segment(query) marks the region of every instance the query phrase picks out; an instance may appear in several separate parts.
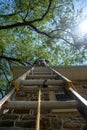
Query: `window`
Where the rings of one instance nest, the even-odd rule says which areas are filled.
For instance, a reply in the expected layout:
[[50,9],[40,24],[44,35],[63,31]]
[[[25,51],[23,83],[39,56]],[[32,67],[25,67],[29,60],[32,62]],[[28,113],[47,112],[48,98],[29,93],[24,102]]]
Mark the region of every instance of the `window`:
[[71,100],[71,97],[63,92],[55,92],[55,97],[57,101],[62,101]]

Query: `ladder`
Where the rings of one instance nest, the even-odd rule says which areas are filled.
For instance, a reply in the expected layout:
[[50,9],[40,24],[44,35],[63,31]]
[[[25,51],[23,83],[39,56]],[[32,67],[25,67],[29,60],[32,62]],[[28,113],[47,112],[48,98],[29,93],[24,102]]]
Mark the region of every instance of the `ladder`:
[[[30,120],[32,118],[34,118],[36,122],[33,122],[33,124],[30,122],[25,121],[25,125],[24,125],[21,123],[14,121],[10,123],[11,125],[12,126],[8,125],[10,127],[16,127],[16,123],[18,127],[19,126],[23,127],[26,126],[26,128],[30,126],[31,129],[34,126],[36,130],[41,130],[43,129],[41,125],[43,115],[49,111],[52,113],[59,112],[63,113],[66,112],[70,111],[71,112],[79,111],[84,119],[85,119],[85,123],[87,120],[87,100],[82,97],[77,91],[71,80],[70,80],[58,72],[48,65],[47,61],[43,59],[39,59],[32,68],[21,76],[14,82],[14,87],[13,88],[0,102],[1,122],[1,126],[3,129],[3,124],[6,125],[8,124],[8,121],[3,123],[3,120],[2,120],[5,115],[5,112],[7,115],[8,111],[14,111],[18,110],[19,112],[20,113],[23,109],[25,112],[23,116],[26,116],[25,115],[26,111],[28,111],[30,116]],[[43,126],[46,127],[47,124],[43,122]],[[19,118],[18,121],[21,117],[21,116],[17,117]],[[21,128],[17,130],[22,130]],[[57,100],[55,100],[55,96]],[[24,119],[23,117],[21,118]],[[7,109],[7,113],[6,111]]]

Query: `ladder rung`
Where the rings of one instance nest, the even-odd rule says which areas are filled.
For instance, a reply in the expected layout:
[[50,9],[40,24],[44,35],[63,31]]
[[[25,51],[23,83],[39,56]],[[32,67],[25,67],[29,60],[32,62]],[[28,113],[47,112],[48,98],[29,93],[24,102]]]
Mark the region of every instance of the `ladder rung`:
[[30,79],[34,79],[45,78],[45,79],[48,78],[50,79],[55,78],[58,76],[56,75],[27,75],[27,77],[25,78]]
[[[51,109],[57,108],[58,109],[68,109],[66,108],[71,109],[76,108],[76,106],[77,106],[75,101],[73,100],[71,101],[41,101],[41,108],[44,109],[46,108]],[[35,101],[10,101],[6,102],[3,106],[4,108],[19,109],[24,109],[35,108],[36,110],[37,106],[37,103],[39,102]]]
[[[39,79],[41,80],[21,80],[20,84],[23,85],[42,85],[44,82],[44,80],[43,80]],[[62,84],[63,86],[64,81],[62,80],[49,80],[51,79],[47,80],[45,84],[50,85],[61,85]]]
[[34,75],[51,75],[51,72],[32,72],[29,74]]
[[[42,91],[61,91],[59,92],[63,91],[63,87],[61,86],[51,86],[47,88],[41,88]],[[22,91],[28,91],[26,92],[33,91],[38,91],[39,89],[39,87],[35,86],[23,86],[19,89]]]
[[53,109],[51,112],[55,114],[60,113],[73,113],[74,112],[75,113],[76,112],[77,114],[78,110],[74,108],[72,109],[67,109],[69,108],[65,109]]
[[42,72],[50,72],[49,68],[47,67],[35,67],[34,70],[35,72],[39,72],[37,71]]

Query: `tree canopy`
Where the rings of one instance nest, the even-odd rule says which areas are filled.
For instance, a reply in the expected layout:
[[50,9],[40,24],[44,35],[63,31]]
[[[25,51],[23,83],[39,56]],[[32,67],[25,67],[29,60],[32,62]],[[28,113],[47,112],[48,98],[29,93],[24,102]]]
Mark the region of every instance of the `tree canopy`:
[[11,78],[7,75],[11,74],[10,72],[12,65],[19,65],[30,66],[33,64],[34,60],[38,58],[39,57],[45,58],[50,60],[50,64],[53,65],[71,65],[80,64],[87,60],[87,47],[86,38],[87,40],[86,33],[84,37],[82,37],[77,33],[76,32],[76,26],[78,25],[83,12],[81,7],[79,10],[76,10],[75,5],[75,0],[0,0],[0,73],[1,77],[0,82],[1,86],[5,86],[6,82],[10,83]]

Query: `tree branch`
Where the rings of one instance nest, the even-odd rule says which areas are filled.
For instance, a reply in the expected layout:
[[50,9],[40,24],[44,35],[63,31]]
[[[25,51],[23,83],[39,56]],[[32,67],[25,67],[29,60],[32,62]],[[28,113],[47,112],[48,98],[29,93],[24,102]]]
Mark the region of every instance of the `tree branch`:
[[46,36],[50,38],[52,37],[47,33],[42,31],[41,31],[36,27],[32,24],[30,24],[30,27],[34,29],[32,30],[34,30],[38,33]]
[[16,12],[8,14],[0,15],[0,17],[10,17],[18,14],[22,12],[21,11],[17,11],[19,12]]
[[[52,39],[61,39],[70,45],[73,45],[71,46],[75,47],[75,45],[67,40],[67,39],[62,38],[64,37],[57,36],[53,36],[49,34],[53,32],[53,31],[49,33],[43,32],[39,30],[34,26],[31,24],[31,26],[35,31],[48,37]],[[64,31],[63,29],[62,31]],[[67,33],[69,33],[68,31]],[[59,30],[60,30],[60,29],[59,28]],[[55,31],[55,30],[54,29],[54,31]]]
[[3,91],[0,87],[0,93],[2,97],[1,96],[0,100],[4,97],[3,92]]
[[75,47],[75,45],[67,40],[68,39],[65,39],[61,37],[59,38],[61,39],[70,45],[74,47]]
[[17,23],[9,25],[0,26],[0,30],[4,29],[8,29],[17,27],[26,26],[24,25],[29,25],[29,22],[17,22]]
[[[4,25],[0,26],[0,30],[5,29],[13,28],[17,27],[26,26],[30,26],[31,24],[32,23],[42,21],[49,11],[50,7],[52,3],[52,0],[49,0],[49,4],[48,7],[46,11],[42,16],[42,17],[31,21],[27,21],[19,22],[9,25]],[[8,14],[11,16],[13,14]]]
[[32,63],[29,64],[29,62],[25,62],[20,59],[12,58],[13,57],[8,57],[4,55],[2,55],[1,54],[0,59],[4,59],[9,61],[13,61],[18,62],[23,65],[25,66],[25,63],[29,65],[32,65],[30,64]]
[[4,59],[8,61],[13,61],[18,62],[23,65],[25,65],[22,61],[21,59],[17,59],[15,58],[9,57],[2,55],[0,57],[2,59]]
[[[21,22],[23,23],[18,22],[18,23],[11,25],[3,26],[1,27],[0,25],[0,29],[4,28],[2,29],[12,28],[20,26],[25,26],[26,25],[31,27],[32,29],[33,27],[33,31],[34,30],[38,33],[46,36],[53,39],[56,38],[57,39],[61,39],[68,43],[70,45],[74,46],[75,48],[75,45],[63,38],[59,36],[54,36],[50,35],[50,33],[43,32],[41,31],[31,23],[29,22]],[[21,62],[20,59],[18,59],[12,58],[12,60],[19,62]],[[9,60],[11,60],[10,58]]]
[[14,61],[20,62],[22,60],[14,58],[5,56],[3,55],[0,56],[1,59],[5,59],[11,61],[11,60]]
[[38,22],[43,20],[48,13],[52,4],[52,0],[49,0],[49,4],[47,10],[46,11],[42,16],[42,17],[31,21],[31,23],[33,23]]

